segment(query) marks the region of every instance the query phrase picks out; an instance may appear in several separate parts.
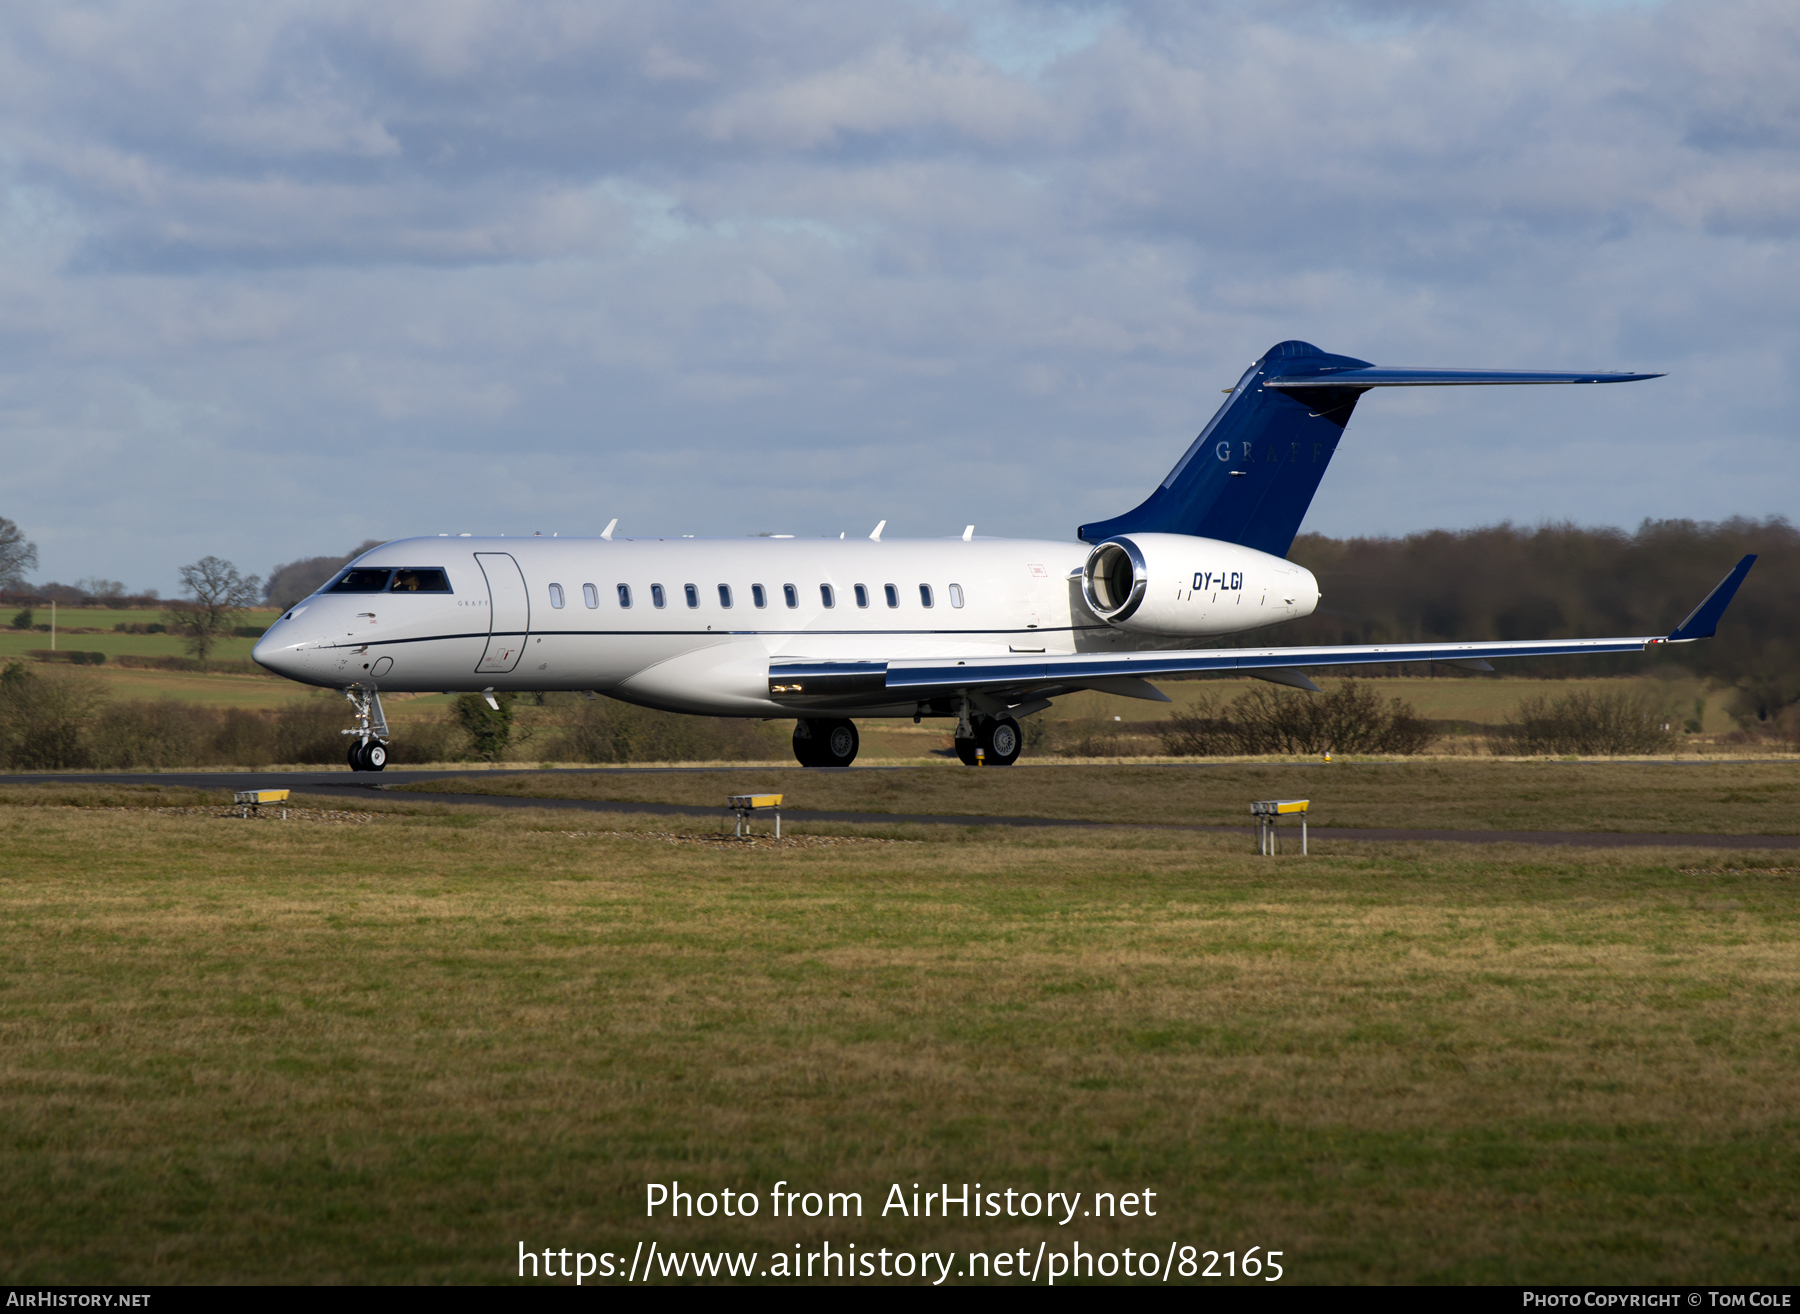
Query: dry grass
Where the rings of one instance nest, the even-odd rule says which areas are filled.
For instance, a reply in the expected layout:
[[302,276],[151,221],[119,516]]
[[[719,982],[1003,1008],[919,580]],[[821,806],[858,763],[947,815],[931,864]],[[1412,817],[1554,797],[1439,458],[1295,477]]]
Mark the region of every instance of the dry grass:
[[371,826],[254,823],[156,810],[208,805],[142,791],[95,791],[96,808],[0,806],[0,1093],[6,1281],[497,1281],[511,1274],[518,1244],[630,1251],[638,1238],[758,1250],[807,1243],[1032,1248],[1055,1228],[967,1223],[642,1222],[645,1180],[767,1191],[776,1179],[861,1192],[872,1207],[893,1180],[1159,1191],[1158,1221],[1079,1225],[1084,1245],[1261,1245],[1287,1251],[1290,1281],[1792,1282],[1800,1014],[1796,886],[1782,855],[1365,845],[1306,861],[1259,861],[1238,841],[1088,831],[1020,838],[947,829],[863,831],[866,843],[768,848],[685,841],[659,819],[569,834],[567,816],[386,805]]
[[1800,762],[1709,764],[1505,762],[1474,759],[1425,762],[1335,762],[1329,765],[1223,764],[1192,768],[1136,766],[1024,766],[988,771],[956,766],[832,773],[746,767],[687,773],[594,772],[462,777],[403,787],[412,791],[719,805],[727,794],[763,790],[784,792],[788,808],[955,815],[1010,815],[1142,823],[1248,824],[1248,803],[1259,798],[1304,797],[1312,799],[1312,821],[1322,826],[1790,835],[1800,828]]

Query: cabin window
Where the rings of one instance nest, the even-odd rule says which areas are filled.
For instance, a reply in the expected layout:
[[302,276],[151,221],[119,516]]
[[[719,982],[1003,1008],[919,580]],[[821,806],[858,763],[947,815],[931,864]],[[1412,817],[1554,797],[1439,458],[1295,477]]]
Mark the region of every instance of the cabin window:
[[859,608],[867,608],[869,604],[869,595],[866,586],[861,583],[854,585],[854,593],[856,604]]
[[919,587],[921,605],[926,608],[931,608],[933,605],[933,594],[930,584],[921,584]]
[[666,604],[666,596],[663,586],[659,583],[652,583],[651,588],[651,595],[653,606],[659,609],[664,608]]
[[785,605],[791,609],[798,607],[798,594],[796,586],[792,584],[784,584],[783,591]]
[[699,604],[699,597],[696,585],[689,583],[684,586],[686,603],[689,608],[697,608]]
[[953,583],[948,586],[949,601],[952,607],[959,609],[964,606],[964,594],[962,588],[959,584]]
[[561,609],[565,606],[565,597],[563,587],[557,583],[551,583],[548,588],[552,608]]
[[423,592],[446,593],[452,592],[446,572],[439,568],[402,568],[394,571],[390,590],[396,592]]
[[899,595],[897,586],[890,583],[883,586],[886,604],[890,608],[897,608],[899,604]]
[[829,609],[835,607],[835,596],[833,587],[829,584],[821,584],[820,589],[822,607]]
[[616,586],[618,601],[621,608],[629,609],[632,605],[632,592],[629,584],[621,583]]
[[767,592],[761,584],[754,584],[751,591],[754,607],[764,609],[767,605]]
[[583,586],[583,597],[585,606],[590,609],[598,608],[598,591],[596,585],[586,582]]
[[733,600],[731,586],[721,583],[718,587],[718,595],[721,608],[730,609],[733,604]]
[[386,590],[390,574],[388,569],[357,568],[343,572],[324,592],[339,593],[377,593]]

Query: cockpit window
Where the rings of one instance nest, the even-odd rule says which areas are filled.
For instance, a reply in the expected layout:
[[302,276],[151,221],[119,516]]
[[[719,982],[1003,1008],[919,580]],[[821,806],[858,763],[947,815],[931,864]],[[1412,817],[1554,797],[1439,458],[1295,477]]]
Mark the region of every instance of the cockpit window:
[[379,593],[386,589],[391,572],[385,569],[357,568],[345,571],[323,591],[335,593]]
[[343,572],[319,592],[363,594],[389,591],[404,592],[453,593],[445,570],[441,568],[353,568]]
[[391,586],[392,592],[419,592],[448,593],[452,592],[446,571],[440,568],[402,568],[394,571]]

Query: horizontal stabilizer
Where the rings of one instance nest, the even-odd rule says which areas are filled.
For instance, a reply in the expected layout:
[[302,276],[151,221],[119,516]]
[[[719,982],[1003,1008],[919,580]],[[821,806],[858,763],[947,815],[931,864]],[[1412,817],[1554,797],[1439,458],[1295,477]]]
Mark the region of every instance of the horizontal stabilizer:
[[1353,387],[1360,388],[1413,386],[1580,384],[1635,381],[1664,377],[1658,373],[1508,371],[1490,370],[1418,369],[1366,367],[1331,371],[1307,376],[1269,379],[1263,386],[1280,390]]
[[1119,534],[1172,533],[1215,539],[1282,557],[1287,553],[1359,399],[1373,388],[1413,386],[1572,384],[1627,382],[1662,377],[1653,373],[1384,368],[1356,357],[1326,353],[1310,343],[1292,340],[1279,343],[1254,362],[1163,482],[1141,504],[1124,514],[1079,526],[1078,537],[1092,545]]

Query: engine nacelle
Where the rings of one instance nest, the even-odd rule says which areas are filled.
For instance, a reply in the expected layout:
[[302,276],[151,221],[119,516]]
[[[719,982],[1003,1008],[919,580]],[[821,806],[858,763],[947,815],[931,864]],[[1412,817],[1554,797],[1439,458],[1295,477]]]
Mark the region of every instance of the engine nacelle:
[[1083,569],[1082,588],[1088,607],[1104,622],[1126,632],[1171,636],[1207,636],[1232,633],[1311,614],[1320,599],[1317,583],[1311,572],[1282,558],[1237,545],[1186,535],[1146,533],[1114,536],[1094,546]]

